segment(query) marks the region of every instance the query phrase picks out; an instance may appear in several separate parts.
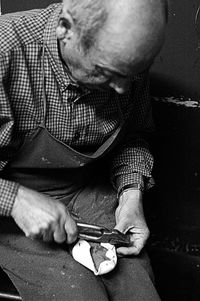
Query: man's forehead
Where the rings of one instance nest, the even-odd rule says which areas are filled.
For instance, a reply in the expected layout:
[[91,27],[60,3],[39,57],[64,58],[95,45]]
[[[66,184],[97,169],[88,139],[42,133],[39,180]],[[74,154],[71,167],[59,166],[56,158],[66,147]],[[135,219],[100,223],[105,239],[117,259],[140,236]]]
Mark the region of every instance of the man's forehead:
[[92,52],[92,58],[93,64],[114,72],[126,77],[131,75],[142,71],[147,68],[150,64],[150,62],[146,56],[142,53],[137,52],[131,45],[124,47],[124,45],[120,43],[117,46],[111,42],[104,44],[100,44],[100,47],[96,49],[94,48]]
[[141,44],[146,44],[146,43],[143,39],[144,35],[141,29],[133,26],[132,30],[125,30],[125,31],[121,28],[120,30],[116,30],[113,25],[112,27],[108,28],[102,29],[99,33],[96,40],[96,49],[107,54],[109,56],[120,59],[120,60],[131,61],[132,59],[140,54],[138,50],[139,49]]

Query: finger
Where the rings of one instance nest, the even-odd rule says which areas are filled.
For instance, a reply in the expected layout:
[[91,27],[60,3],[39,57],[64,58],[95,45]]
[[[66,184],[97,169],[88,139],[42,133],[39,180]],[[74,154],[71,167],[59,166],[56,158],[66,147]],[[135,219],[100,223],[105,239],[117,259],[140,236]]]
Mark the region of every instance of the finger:
[[128,248],[124,247],[117,248],[117,250],[116,250],[118,255],[128,256],[135,255],[135,256],[139,255],[140,251],[141,253],[142,248],[139,248],[139,249],[135,246],[133,246]]
[[42,238],[42,234],[40,233],[36,234],[30,233],[26,234],[25,234],[27,238],[29,238],[33,240],[36,239],[41,239]]
[[45,242],[49,242],[53,240],[53,233],[51,225],[52,224],[44,221],[39,225],[38,224],[39,230],[39,234],[37,236],[38,239],[42,239]]
[[128,247],[121,247],[117,249],[117,253],[123,255],[127,256],[130,255],[138,255],[144,247],[145,245],[146,240],[145,242],[143,239],[136,239],[135,241],[134,239],[133,245],[127,248]]
[[66,218],[65,224],[64,226],[67,237],[66,241],[67,241],[68,244],[72,244],[73,243],[77,240],[78,232],[77,226],[75,221],[69,216],[68,216],[67,220]]
[[27,237],[33,239],[40,239],[44,241],[44,242],[48,242],[52,241],[52,231],[49,229],[33,228],[30,232],[26,234]]
[[120,223],[116,225],[114,229],[115,229],[125,234],[131,229],[135,228],[134,227],[133,225],[129,225],[128,223]]
[[37,226],[39,225],[35,226],[31,225],[28,230],[27,228],[25,231],[26,238],[27,237],[33,239],[37,239],[41,238],[42,234],[41,233],[41,229]]
[[55,242],[60,243],[64,243],[62,242],[66,241],[66,235],[63,225],[61,226],[62,225],[57,225],[54,231],[53,236]]
[[45,242],[49,242],[53,241],[53,234],[51,230],[46,230],[42,231],[44,233],[41,234],[43,242],[44,241]]

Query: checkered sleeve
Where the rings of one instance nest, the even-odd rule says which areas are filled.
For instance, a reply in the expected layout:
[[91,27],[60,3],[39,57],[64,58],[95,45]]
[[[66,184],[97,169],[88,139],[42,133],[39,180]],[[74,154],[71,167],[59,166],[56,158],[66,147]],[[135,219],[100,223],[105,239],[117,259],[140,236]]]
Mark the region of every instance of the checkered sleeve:
[[111,167],[111,180],[113,184],[118,191],[118,193],[128,186],[138,187],[142,191],[151,187],[154,182],[151,174],[153,166],[153,157],[149,150],[149,146],[147,142],[147,137],[149,137],[154,128],[152,117],[150,97],[149,96],[149,80],[148,73],[146,72],[140,75],[137,80],[133,84],[132,97],[133,105],[133,110],[130,115],[130,117],[126,125],[126,132],[124,139],[118,147],[114,154]]
[[5,216],[10,216],[14,201],[18,190],[19,184],[9,181],[1,179],[0,180],[0,215]]
[[[8,162],[8,158],[10,154],[10,150],[12,147],[12,134],[14,122],[10,102],[7,95],[5,86],[6,82],[5,80],[8,68],[8,59],[6,56],[0,55],[0,173],[5,167]],[[19,184],[9,181],[0,178],[0,215],[7,216],[11,214],[12,207],[16,196]]]

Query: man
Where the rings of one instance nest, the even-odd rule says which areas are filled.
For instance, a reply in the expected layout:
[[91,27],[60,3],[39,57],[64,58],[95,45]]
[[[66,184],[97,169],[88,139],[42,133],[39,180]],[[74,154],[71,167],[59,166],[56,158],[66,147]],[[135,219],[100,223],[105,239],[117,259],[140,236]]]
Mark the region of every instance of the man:
[[[151,174],[153,159],[144,138],[152,131],[151,110],[148,95],[148,70],[162,45],[166,20],[166,4],[164,0],[64,0],[62,5],[56,4],[44,9],[1,17],[1,70],[1,114],[0,118],[1,182],[0,210],[1,216],[1,265],[18,288],[24,300],[159,300],[152,281],[152,275],[148,258],[142,250],[149,235],[143,212],[142,199],[142,192],[151,185]],[[76,241],[78,232],[72,213],[76,214],[80,220],[106,226],[131,235],[131,247],[119,247],[116,252],[120,255],[116,269],[105,276],[97,277],[73,260],[67,247]]]

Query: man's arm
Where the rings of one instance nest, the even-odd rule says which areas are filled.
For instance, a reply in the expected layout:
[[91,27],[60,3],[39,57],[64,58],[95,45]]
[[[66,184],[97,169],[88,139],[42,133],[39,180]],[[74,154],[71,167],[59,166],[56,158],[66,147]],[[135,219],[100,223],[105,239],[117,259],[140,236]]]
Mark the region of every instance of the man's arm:
[[148,139],[154,129],[154,126],[152,116],[151,104],[149,94],[149,83],[148,72],[140,75],[133,85],[132,95],[130,100],[133,104],[129,119],[126,125],[125,131],[123,139],[114,152],[111,165],[111,180],[118,192],[118,194],[126,187],[134,186],[134,187],[138,186],[139,189],[143,190],[151,186],[153,182],[152,176],[151,174],[153,166],[153,157],[149,150]]
[[[53,240],[59,243],[66,241],[67,243],[71,243],[75,241],[77,237],[77,229],[75,221],[71,217],[68,211],[63,204],[30,189],[24,187],[15,182],[0,178],[0,216],[12,216],[17,224],[28,237],[35,238],[40,237],[45,241],[49,241]],[[9,79],[9,60],[12,59],[3,54],[0,58],[0,173],[3,178],[3,170],[12,158],[13,153],[17,150],[16,141],[14,138],[15,128],[14,115],[9,97],[8,87]]]
[[[12,155],[15,150],[15,143],[13,138],[14,122],[14,118],[11,104],[9,100],[7,89],[9,82],[9,56],[7,55],[0,54],[0,174],[8,163],[8,162]],[[0,215],[5,216],[10,216],[12,208],[18,189],[19,184],[9,181],[0,178]]]
[[112,163],[112,181],[117,189],[119,198],[119,204],[116,213],[116,229],[117,229],[124,233],[129,232],[131,235],[132,246],[129,248],[119,248],[118,253],[126,255],[139,254],[148,239],[149,231],[145,219],[143,211],[142,197],[143,191],[149,187],[153,181],[151,174],[153,163],[153,158],[149,150],[148,145],[145,139],[153,129],[153,125],[151,113],[151,106],[149,96],[149,87],[148,74],[143,74],[135,84],[133,98],[133,112],[131,112],[131,118],[127,124],[125,137],[115,154]]

